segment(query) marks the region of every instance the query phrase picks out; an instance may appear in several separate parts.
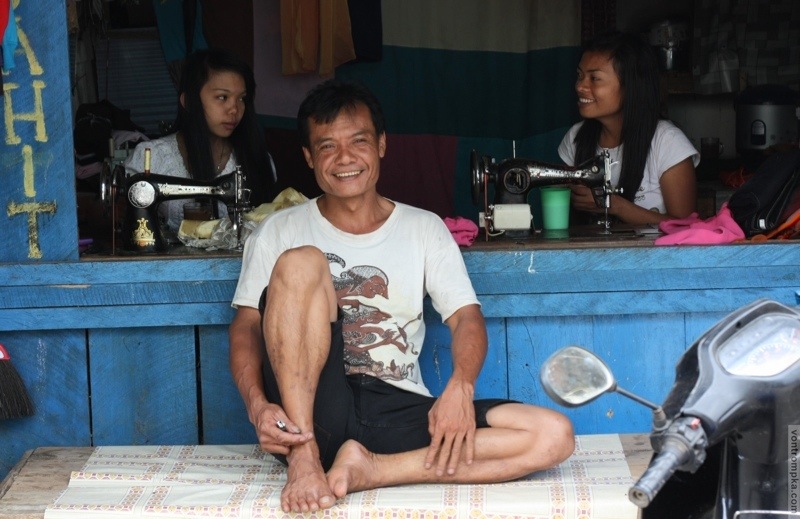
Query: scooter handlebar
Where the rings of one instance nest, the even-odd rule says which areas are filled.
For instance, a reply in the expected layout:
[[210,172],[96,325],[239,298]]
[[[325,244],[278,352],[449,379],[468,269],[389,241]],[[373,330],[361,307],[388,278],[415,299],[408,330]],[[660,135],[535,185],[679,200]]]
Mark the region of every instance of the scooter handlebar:
[[634,486],[630,488],[628,495],[630,501],[641,508],[646,508],[677,469],[695,472],[705,459],[705,449],[707,445],[706,435],[697,418],[689,417],[682,417],[672,423],[663,435],[659,435],[660,445],[659,453],[651,462],[647,469]]
[[630,501],[640,508],[645,508],[650,504],[660,490],[672,475],[684,462],[689,452],[684,450],[683,456],[675,449],[663,450],[650,465],[634,486],[629,489],[628,496]]

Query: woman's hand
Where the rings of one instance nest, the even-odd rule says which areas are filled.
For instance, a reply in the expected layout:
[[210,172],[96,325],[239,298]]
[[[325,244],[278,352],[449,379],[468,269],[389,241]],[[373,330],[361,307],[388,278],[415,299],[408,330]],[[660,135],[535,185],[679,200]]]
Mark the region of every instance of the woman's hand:
[[[620,195],[611,195],[610,200],[609,215],[613,215],[626,224],[637,225],[657,224],[661,221],[674,218],[685,218],[695,210],[696,204],[696,197],[694,167],[691,158],[687,158],[664,172],[661,177],[660,184],[667,213],[663,214],[639,206]],[[605,208],[596,205],[590,188],[580,185],[570,185],[572,191],[571,202],[572,209],[593,213],[603,213]]]
[[575,184],[569,186],[572,192],[571,197],[571,206],[574,210],[596,213],[600,213],[604,212],[604,207],[598,207],[596,203],[591,189],[585,186]]

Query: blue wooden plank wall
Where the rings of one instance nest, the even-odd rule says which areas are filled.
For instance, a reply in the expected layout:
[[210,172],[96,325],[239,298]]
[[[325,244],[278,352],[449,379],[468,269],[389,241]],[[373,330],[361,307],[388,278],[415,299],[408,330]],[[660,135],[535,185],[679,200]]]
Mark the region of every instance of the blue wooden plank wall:
[[[5,345],[35,404],[33,417],[0,421],[0,475],[4,476],[25,450],[46,445],[70,446],[171,443],[255,443],[255,438],[228,369],[227,327],[233,315],[230,303],[242,261],[237,255],[213,254],[178,257],[143,257],[78,259],[70,103],[64,3],[60,0],[14,1],[22,45],[15,55],[16,67],[5,76],[5,143],[0,149],[0,203],[0,343]],[[477,397],[500,396],[551,407],[538,382],[538,369],[545,357],[566,344],[582,344],[601,354],[616,373],[621,386],[659,402],[673,383],[673,365],[688,345],[726,313],[762,296],[795,306],[800,288],[800,245],[791,243],[689,247],[611,246],[547,249],[510,242],[502,248],[474,246],[463,254],[488,322],[490,349],[477,389]],[[649,410],[608,394],[585,408],[567,411],[578,433],[643,431],[649,429]],[[451,370],[449,332],[429,307],[425,317],[428,330],[420,368],[431,391],[440,392]]]
[[[35,401],[35,416],[0,422],[0,472],[4,473],[26,449],[42,445],[80,445],[182,443],[250,443],[256,441],[228,369],[227,325],[234,314],[229,305],[241,263],[238,255],[179,258],[111,258],[63,262],[0,265],[0,342],[7,346]],[[601,354],[618,376],[620,386],[659,402],[673,383],[673,366],[685,348],[723,315],[761,296],[796,305],[800,281],[800,244],[774,244],[671,248],[643,247],[607,247],[539,251],[510,244],[508,250],[466,249],[463,254],[487,318],[491,349],[476,389],[478,397],[501,396],[555,408],[538,384],[538,367],[551,352],[568,344],[582,344]],[[649,427],[649,410],[615,395],[608,395],[581,409],[565,410],[579,433],[646,431]],[[449,332],[429,306],[425,311],[428,330],[421,367],[426,382],[435,393],[442,389],[451,369]]]
[[0,202],[0,226],[3,234],[0,261],[77,260],[77,217],[74,181],[71,99],[66,23],[66,9],[64,0],[40,0],[34,3],[15,0],[11,3],[15,14],[19,44],[11,61],[3,63],[3,90],[4,142],[0,147]]
[[119,444],[195,444],[199,442],[197,416],[198,407],[195,341],[195,331],[193,326],[171,326],[167,327],[139,327],[95,329],[88,332],[88,348],[93,442],[98,445]]

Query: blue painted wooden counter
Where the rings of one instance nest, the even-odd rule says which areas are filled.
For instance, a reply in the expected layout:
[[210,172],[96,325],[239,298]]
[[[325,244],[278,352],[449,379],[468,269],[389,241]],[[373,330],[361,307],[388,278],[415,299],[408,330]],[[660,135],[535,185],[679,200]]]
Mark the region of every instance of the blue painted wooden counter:
[[[47,263],[0,264],[0,342],[7,347],[35,402],[34,417],[0,421],[0,475],[4,474],[26,449],[46,445],[75,445],[251,442],[256,441],[227,368],[227,325],[234,314],[229,304],[240,268],[239,256],[207,254],[169,257],[111,257]],[[796,305],[800,283],[800,244],[781,243],[696,247],[654,247],[639,243],[565,247],[537,247],[509,242],[480,244],[464,250],[465,260],[489,324],[490,352],[478,386],[479,396],[499,395],[553,407],[538,383],[538,366],[553,350],[570,343],[583,344],[600,353],[615,371],[623,387],[659,402],[671,385],[674,364],[687,345],[724,314],[761,296]],[[568,412],[579,433],[644,431],[649,428],[649,411],[614,395],[607,395],[589,406]],[[441,388],[450,368],[449,333],[431,310],[425,317],[429,326],[422,368],[427,384],[435,391]]]

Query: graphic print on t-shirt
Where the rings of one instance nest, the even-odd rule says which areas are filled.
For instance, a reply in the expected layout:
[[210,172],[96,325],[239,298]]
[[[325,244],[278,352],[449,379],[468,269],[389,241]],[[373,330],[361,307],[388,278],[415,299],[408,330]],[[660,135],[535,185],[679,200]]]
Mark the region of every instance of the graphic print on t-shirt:
[[[349,374],[368,374],[386,380],[403,380],[413,375],[418,348],[409,340],[405,328],[423,318],[421,313],[414,319],[401,325],[392,314],[381,309],[386,307],[389,301],[389,280],[385,272],[378,267],[367,265],[359,265],[347,268],[344,259],[337,255],[325,253],[329,263],[341,266],[342,270],[337,274],[332,273],[332,279],[339,306],[344,314],[343,329],[345,370]],[[403,361],[407,354],[410,362]]]

